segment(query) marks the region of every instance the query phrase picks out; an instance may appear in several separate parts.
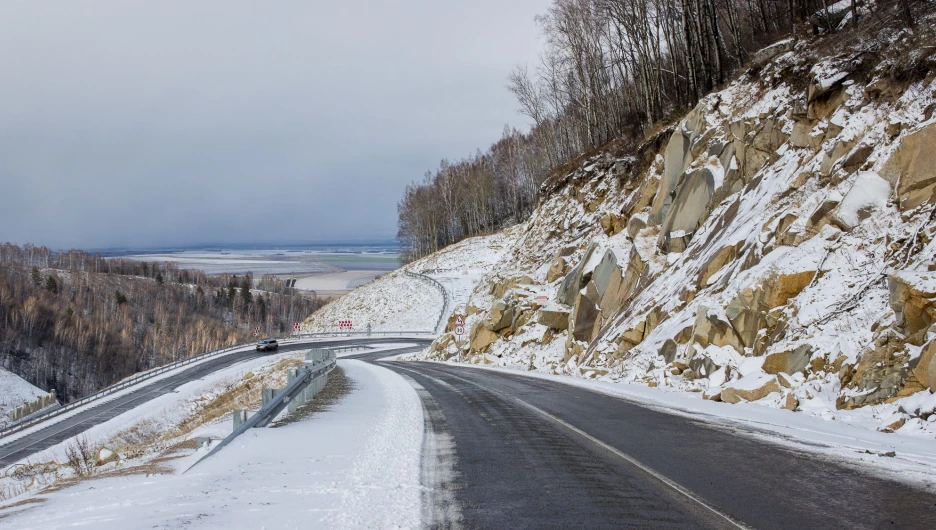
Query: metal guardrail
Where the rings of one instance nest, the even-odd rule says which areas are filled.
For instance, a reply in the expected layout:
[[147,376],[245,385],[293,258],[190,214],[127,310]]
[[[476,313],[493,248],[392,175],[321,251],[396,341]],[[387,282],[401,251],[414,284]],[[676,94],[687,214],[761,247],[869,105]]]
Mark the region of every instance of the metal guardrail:
[[0,438],[42,422],[52,417],[60,415],[119,391],[166,372],[180,367],[223,354],[230,353],[251,346],[253,343],[246,343],[201,354],[197,356],[142,372],[132,377],[105,388],[95,393],[61,407],[53,411],[31,418],[26,421],[15,422],[0,430]]
[[294,399],[310,385],[318,379],[328,374],[336,365],[336,357],[333,351],[328,351],[327,356],[323,362],[300,370],[295,379],[274,396],[272,400],[265,405],[256,413],[251,416],[207,454],[188,468],[186,472],[194,467],[199,463],[214,455],[236,438],[251,428],[266,426]]
[[[12,423],[0,430],[0,438],[4,437],[70,411],[119,391],[125,389],[169,371],[210,358],[244,349],[253,348],[255,343],[249,342],[205,353],[183,360],[142,372],[88,396],[63,406],[57,409]],[[359,332],[313,333],[298,335],[289,335],[278,339],[280,340],[315,338],[369,336],[396,336],[423,335],[433,333],[426,331],[401,331],[399,332]]]
[[450,304],[450,300],[448,292],[440,282],[426,275],[404,270],[404,274],[409,276],[427,281],[434,287],[438,289],[443,296],[444,304],[442,310],[432,333],[437,334],[440,332],[440,328],[448,312]]

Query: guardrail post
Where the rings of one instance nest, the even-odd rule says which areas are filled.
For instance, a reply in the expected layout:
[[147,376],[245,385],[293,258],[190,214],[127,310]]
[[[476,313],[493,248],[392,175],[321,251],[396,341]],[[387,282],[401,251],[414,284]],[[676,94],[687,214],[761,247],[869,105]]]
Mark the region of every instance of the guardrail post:
[[262,406],[270,402],[273,398],[281,389],[273,388],[263,388],[261,392],[262,402]]
[[233,427],[235,430],[247,421],[247,410],[236,409],[232,411],[233,421]]

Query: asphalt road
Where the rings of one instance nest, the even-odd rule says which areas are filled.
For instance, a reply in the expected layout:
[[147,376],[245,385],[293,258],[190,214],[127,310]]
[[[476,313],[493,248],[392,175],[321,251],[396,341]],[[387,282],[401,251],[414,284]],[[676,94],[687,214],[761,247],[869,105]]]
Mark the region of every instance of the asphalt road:
[[[429,526],[475,528],[739,528],[791,529],[936,528],[936,495],[863,472],[840,462],[755,439],[737,431],[657,411],[617,398],[546,380],[434,363],[391,362],[379,364],[408,377],[426,390],[419,392],[431,421],[426,422],[437,437],[454,440],[454,450],[442,451],[437,467],[453,469],[452,479],[426,486]],[[373,362],[379,355],[364,353],[352,357]],[[453,506],[431,513],[439,504],[455,502]]]
[[[209,360],[176,374],[161,380],[147,384],[144,382],[140,388],[120,397],[84,408],[73,416],[50,425],[11,442],[5,443],[0,438],[0,469],[79,434],[94,426],[104,422],[159,396],[172,392],[180,386],[188,382],[199,379],[218,370],[269,354],[249,350],[242,353],[234,353]],[[405,343],[427,344],[431,342],[424,339],[390,338],[383,337],[352,340],[326,341],[281,345],[278,351],[283,352],[305,350],[311,347],[348,346],[372,344]]]

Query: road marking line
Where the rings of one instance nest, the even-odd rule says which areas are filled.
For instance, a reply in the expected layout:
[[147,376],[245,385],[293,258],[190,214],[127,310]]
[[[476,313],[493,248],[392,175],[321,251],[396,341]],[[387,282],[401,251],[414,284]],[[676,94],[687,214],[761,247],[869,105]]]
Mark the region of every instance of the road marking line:
[[[512,401],[582,437],[636,467],[697,504],[736,528],[747,530],[751,528],[703,500],[691,491],[625,453],[582,430],[555,416],[525,401],[510,395],[456,375],[441,371],[445,375],[486,390],[508,400]],[[411,369],[405,369],[431,379],[436,379]],[[430,371],[438,371],[427,367]]]

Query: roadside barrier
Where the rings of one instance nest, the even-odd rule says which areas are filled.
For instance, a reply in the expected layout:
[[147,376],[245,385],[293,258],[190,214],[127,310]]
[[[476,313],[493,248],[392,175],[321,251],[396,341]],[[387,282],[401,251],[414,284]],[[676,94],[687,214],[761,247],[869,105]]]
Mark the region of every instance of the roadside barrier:
[[[82,406],[105,397],[172,370],[208,359],[242,350],[249,350],[254,348],[255,342],[241,344],[204,353],[196,356],[142,372],[88,396],[58,408],[41,413],[10,424],[0,431],[0,439],[7,436],[71,411]],[[390,337],[420,335],[429,335],[433,332],[422,331],[418,332],[406,331],[398,332],[370,332],[314,333],[284,336],[281,340],[313,338],[334,338],[362,336],[386,336]]]
[[222,440],[218,445],[188,468],[186,472],[201,462],[217,453],[236,438],[251,428],[267,426],[285,408],[289,405],[289,411],[293,412],[297,407],[311,400],[316,394],[322,390],[327,382],[327,375],[336,367],[336,357],[334,351],[327,349],[313,349],[306,353],[306,362],[313,362],[312,366],[290,370],[288,385],[278,392],[253,415],[246,417],[246,411],[234,411],[235,428],[232,433]]
[[414,273],[405,269],[403,274],[429,282],[432,286],[440,291],[443,296],[444,305],[433,331],[436,335],[440,333],[440,328],[442,325],[445,318],[449,311],[450,299],[448,292],[441,283],[430,277],[422,274]]

